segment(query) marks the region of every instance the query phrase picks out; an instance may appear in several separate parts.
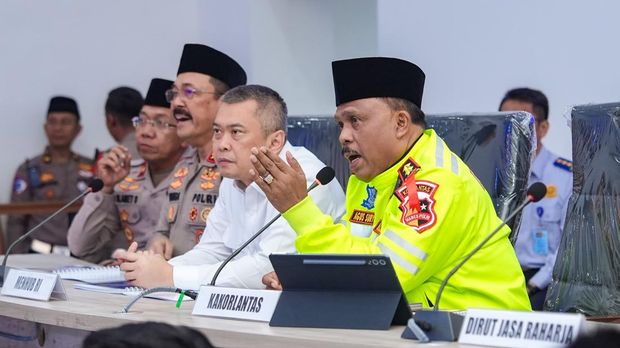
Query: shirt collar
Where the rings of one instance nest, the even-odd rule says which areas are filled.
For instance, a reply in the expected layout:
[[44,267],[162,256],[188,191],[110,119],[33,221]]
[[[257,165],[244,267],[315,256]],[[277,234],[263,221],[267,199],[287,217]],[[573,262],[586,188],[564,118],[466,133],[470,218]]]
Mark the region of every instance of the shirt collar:
[[545,147],[541,145],[541,148],[539,153],[534,159],[531,170],[532,174],[538,178],[541,179],[543,175],[545,166],[549,161],[549,156],[550,158],[551,154]]

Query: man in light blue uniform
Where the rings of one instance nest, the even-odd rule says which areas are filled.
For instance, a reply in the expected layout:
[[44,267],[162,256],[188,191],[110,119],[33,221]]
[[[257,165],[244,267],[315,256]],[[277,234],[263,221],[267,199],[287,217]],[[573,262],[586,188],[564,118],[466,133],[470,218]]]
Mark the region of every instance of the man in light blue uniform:
[[515,245],[517,256],[523,269],[533,310],[542,310],[548,285],[551,280],[551,276],[563,230],[568,201],[572,192],[572,162],[562,158],[551,152],[542,145],[541,141],[546,135],[549,129],[548,114],[549,110],[548,101],[545,95],[540,91],[527,88],[517,88],[507,92],[500,105],[500,111],[526,111],[535,116],[537,141],[536,155],[532,165],[528,185],[540,181],[547,185],[547,194],[543,200],[531,204],[524,209],[517,241]]

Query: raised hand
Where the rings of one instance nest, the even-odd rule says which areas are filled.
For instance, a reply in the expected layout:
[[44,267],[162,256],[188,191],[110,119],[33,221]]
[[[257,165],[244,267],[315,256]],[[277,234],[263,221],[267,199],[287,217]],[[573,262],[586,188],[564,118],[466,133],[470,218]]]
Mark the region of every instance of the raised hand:
[[97,163],[97,176],[103,181],[104,185],[102,191],[109,194],[113,193],[114,186],[120,182],[129,174],[131,157],[128,149],[121,145],[118,145],[106,153]]
[[255,183],[261,188],[271,203],[279,212],[283,213],[304,199],[307,195],[306,179],[303,170],[300,165],[290,152],[286,152],[286,163],[276,154],[263,147],[259,149],[255,148],[251,149],[252,154],[250,158],[255,169],[250,169],[250,174],[253,178]]

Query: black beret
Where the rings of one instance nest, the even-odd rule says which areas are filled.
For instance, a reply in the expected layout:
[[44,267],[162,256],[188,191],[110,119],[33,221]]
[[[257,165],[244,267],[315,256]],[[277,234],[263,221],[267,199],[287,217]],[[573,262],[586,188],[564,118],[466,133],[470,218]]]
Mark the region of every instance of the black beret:
[[75,100],[71,98],[62,96],[56,96],[51,98],[49,104],[48,110],[47,114],[54,112],[68,112],[72,113],[76,116],[79,121],[80,117],[77,104]]
[[396,58],[376,57],[368,57],[336,61],[332,62],[332,67],[336,101],[337,106],[354,100],[375,97],[390,97],[408,100],[421,108],[421,104],[425,78],[424,72],[416,65],[410,62]]
[[247,81],[247,77],[243,68],[233,59],[227,55],[219,51],[205,45],[197,44],[185,44],[179,66],[177,75],[186,72],[195,72],[205,74],[215,78],[225,83],[231,88],[241,85],[245,85]]
[[152,106],[170,108],[170,103],[166,99],[165,92],[171,88],[173,81],[157,78],[151,79],[151,82],[143,105],[148,105]]

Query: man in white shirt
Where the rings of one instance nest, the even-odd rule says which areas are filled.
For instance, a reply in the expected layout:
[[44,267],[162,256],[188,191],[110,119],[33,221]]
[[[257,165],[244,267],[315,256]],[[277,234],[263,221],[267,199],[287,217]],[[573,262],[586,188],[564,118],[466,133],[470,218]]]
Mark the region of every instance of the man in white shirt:
[[[145,287],[173,286],[185,289],[198,289],[200,285],[209,283],[222,261],[247,240],[259,229],[279,213],[269,202],[260,188],[254,182],[250,171],[253,167],[250,158],[252,148],[263,146],[285,158],[295,157],[303,169],[309,186],[314,180],[317,172],[325,166],[319,159],[303,147],[294,147],[286,141],[286,105],[278,93],[264,86],[250,85],[233,88],[221,97],[221,101],[214,124],[213,149],[214,157],[223,179],[217,201],[209,216],[204,233],[198,245],[186,253],[168,261],[150,251],[128,252],[123,257],[128,261],[121,265],[126,277],[133,285]],[[295,233],[284,219],[278,219],[224,268],[218,277],[217,285],[250,288],[263,288],[262,276],[272,270],[268,257],[273,252],[294,252]],[[344,213],[344,192],[336,180],[314,190],[310,194],[322,211],[338,221]],[[260,179],[268,183],[274,182],[273,176]]]

